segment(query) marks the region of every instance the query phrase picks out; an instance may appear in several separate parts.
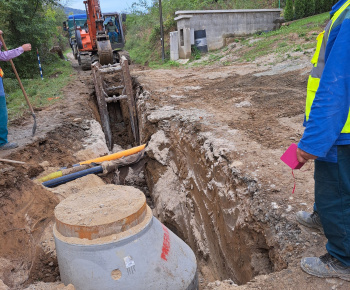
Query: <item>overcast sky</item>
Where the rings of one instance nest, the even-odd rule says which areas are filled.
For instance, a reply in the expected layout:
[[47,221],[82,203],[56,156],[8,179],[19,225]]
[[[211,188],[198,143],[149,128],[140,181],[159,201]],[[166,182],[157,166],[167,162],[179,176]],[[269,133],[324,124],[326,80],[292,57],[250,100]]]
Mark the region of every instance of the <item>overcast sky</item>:
[[[139,2],[136,0],[100,0],[100,2],[102,13],[111,12],[125,12],[129,10],[133,2]],[[73,8],[85,10],[85,5],[83,4],[83,0],[69,0],[67,5],[66,6]],[[152,1],[150,0],[146,0],[150,3]]]

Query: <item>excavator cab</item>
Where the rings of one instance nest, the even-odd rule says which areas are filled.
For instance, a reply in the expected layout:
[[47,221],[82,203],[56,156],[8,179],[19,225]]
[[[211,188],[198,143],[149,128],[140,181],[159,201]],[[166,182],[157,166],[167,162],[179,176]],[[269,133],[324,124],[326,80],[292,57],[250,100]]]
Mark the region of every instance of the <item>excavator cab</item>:
[[107,34],[107,29],[110,21],[111,21],[118,31],[116,35],[110,34],[109,41],[110,39],[111,45],[113,50],[121,50],[123,49],[125,45],[125,41],[123,25],[122,20],[122,15],[117,13],[105,13],[103,14],[104,22],[104,26]]

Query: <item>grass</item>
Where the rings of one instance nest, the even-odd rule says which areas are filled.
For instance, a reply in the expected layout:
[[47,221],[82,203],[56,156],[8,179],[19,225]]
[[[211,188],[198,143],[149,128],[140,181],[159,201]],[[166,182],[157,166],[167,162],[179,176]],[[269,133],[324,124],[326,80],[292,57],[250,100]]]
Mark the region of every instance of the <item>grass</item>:
[[[253,43],[249,43],[251,38],[240,41],[245,46],[240,49],[242,53],[238,61],[251,61],[258,57],[272,53],[283,54],[293,51],[303,51],[307,49],[315,47],[317,33],[313,32],[312,37],[308,37],[309,33],[315,30],[321,31],[324,27],[325,23],[329,18],[329,13],[320,14],[293,22],[288,26],[283,26],[278,30],[255,35],[260,40]],[[306,41],[312,41],[305,44],[299,44],[294,41],[288,39],[290,34],[297,34],[299,39]],[[250,46],[250,49],[245,49]]]
[[[48,66],[43,65],[44,80],[41,80],[38,68],[38,78],[32,79],[23,79],[21,80],[30,101],[34,109],[46,107],[60,100],[64,97],[62,91],[62,90],[72,78],[76,79],[70,62],[62,60],[58,60]],[[18,83],[17,79],[8,79],[4,78],[4,84],[7,100],[8,113],[10,121],[18,118],[29,112],[28,106]]]
[[[324,29],[325,24],[329,18],[328,12],[321,14],[295,21],[289,24],[289,26],[283,26],[278,30],[265,33],[258,33],[252,36],[247,36],[235,40],[241,46],[233,52],[237,57],[233,62],[251,62],[260,57],[271,54],[275,54],[277,56],[275,61],[278,62],[287,58],[296,59],[301,56],[291,56],[291,53],[296,52],[307,54],[311,53],[310,50],[315,48],[317,35]],[[231,65],[232,61],[222,61],[220,60],[231,53],[228,46],[227,46],[219,50],[211,51],[207,54],[202,54],[192,51],[192,56],[188,65],[193,67],[200,66],[210,65],[220,61],[224,66]],[[149,62],[150,67],[155,69],[160,68],[166,68],[179,67],[178,63],[167,60],[164,64],[159,62]],[[199,59],[201,61],[195,61]]]
[[160,62],[152,62],[149,66],[153,69],[167,69],[177,67],[181,66],[180,65],[178,62],[170,60],[165,60],[164,63]]

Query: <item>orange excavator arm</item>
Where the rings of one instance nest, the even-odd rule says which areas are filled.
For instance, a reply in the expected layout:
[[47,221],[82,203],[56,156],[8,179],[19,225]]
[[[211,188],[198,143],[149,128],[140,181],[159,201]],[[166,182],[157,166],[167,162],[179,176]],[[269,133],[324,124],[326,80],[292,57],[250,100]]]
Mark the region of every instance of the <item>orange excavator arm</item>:
[[101,11],[100,4],[99,0],[85,0],[84,3],[86,8],[87,18],[87,22],[89,30],[89,34],[92,42],[93,49],[97,49],[97,41],[98,35],[104,35],[104,28],[103,24],[104,20]]

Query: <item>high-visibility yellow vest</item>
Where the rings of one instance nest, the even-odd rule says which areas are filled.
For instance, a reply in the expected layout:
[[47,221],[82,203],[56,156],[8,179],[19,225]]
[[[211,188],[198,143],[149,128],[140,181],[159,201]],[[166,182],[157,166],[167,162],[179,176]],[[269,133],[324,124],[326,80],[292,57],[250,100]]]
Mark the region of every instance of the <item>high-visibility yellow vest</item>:
[[[325,54],[327,41],[331,31],[335,22],[341,14],[350,4],[350,0],[348,0],[333,16],[331,20],[327,25],[324,31],[319,34],[317,38],[317,45],[315,53],[311,61],[313,68],[309,76],[307,88],[307,92],[306,105],[305,111],[306,121],[308,121],[311,110],[312,104],[314,100],[316,93],[319,87],[320,79],[324,70],[325,64]],[[349,112],[348,118],[341,132],[342,133],[350,133],[350,110]]]

